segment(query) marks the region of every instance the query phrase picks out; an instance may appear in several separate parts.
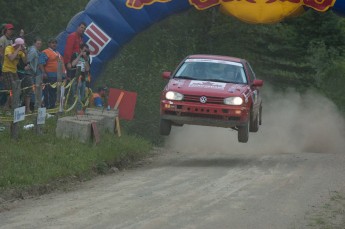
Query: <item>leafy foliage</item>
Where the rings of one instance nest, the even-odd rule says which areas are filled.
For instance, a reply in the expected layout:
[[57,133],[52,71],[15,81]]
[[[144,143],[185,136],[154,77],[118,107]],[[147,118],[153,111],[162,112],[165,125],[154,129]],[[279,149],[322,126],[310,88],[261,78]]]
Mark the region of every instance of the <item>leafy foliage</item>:
[[42,37],[45,41],[50,37],[55,36],[65,29],[71,18],[78,12],[84,9],[89,0],[75,0],[71,1],[65,0],[54,1],[50,0],[43,1],[35,0],[28,1],[14,0],[9,1],[0,1],[0,11],[1,19],[0,23],[11,23],[15,26],[17,34],[20,29],[24,29],[26,36],[26,43],[31,44],[35,37]]

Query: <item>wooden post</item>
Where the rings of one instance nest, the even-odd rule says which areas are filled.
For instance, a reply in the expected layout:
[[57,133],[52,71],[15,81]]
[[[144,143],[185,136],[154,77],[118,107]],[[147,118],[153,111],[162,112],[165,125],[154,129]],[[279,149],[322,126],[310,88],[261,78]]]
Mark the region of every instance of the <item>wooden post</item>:
[[92,121],[91,124],[91,128],[92,134],[94,141],[95,144],[98,144],[100,141],[100,135],[96,122]]
[[[20,106],[20,102],[21,86],[21,80],[15,80],[17,81],[12,81],[12,96],[11,100],[12,110],[12,114],[14,114],[14,110]],[[11,126],[11,138],[17,140],[19,135],[19,130],[18,123],[13,123],[12,121]]]
[[[35,85],[36,90],[35,95],[35,110],[37,114],[38,114],[38,108],[41,108],[42,98],[42,75],[40,74],[36,76]],[[35,130],[37,135],[42,134],[41,125],[38,125],[37,123],[37,119],[38,115],[36,117],[35,124]]]
[[116,131],[118,135],[118,137],[121,137],[121,130],[120,123],[118,115],[115,119],[116,127]]
[[[121,133],[120,122],[119,117],[118,115],[115,119],[115,123],[116,129],[118,136],[119,137],[121,137]],[[122,100],[125,93],[123,92],[121,92],[118,99],[117,99],[116,103],[114,107],[114,110],[118,110],[118,108]]]
[[120,105],[121,102],[123,98],[124,94],[124,92],[121,92],[118,99],[117,99],[116,103],[114,107],[114,110],[117,110],[119,105]]
[[[57,106],[61,105],[60,104],[61,92],[62,79],[63,69],[63,63],[61,59],[59,58],[58,59],[57,77],[57,99],[56,103],[57,101]],[[61,112],[57,112],[58,115]]]

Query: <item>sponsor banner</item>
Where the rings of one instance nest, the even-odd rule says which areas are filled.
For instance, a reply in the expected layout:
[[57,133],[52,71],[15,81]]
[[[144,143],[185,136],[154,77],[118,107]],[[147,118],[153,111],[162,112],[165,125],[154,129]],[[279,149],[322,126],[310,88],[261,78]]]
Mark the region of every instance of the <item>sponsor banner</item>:
[[194,80],[190,82],[189,87],[192,88],[210,89],[215,89],[224,90],[226,83],[213,82],[207,81],[198,81]]

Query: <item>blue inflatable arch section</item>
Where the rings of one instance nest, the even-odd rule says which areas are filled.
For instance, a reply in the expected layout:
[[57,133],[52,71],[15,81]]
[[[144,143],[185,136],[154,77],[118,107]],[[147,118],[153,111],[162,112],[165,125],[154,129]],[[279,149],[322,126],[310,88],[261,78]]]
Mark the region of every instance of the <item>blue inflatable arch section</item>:
[[[91,69],[91,73],[94,82],[100,74],[104,64],[115,56],[119,51],[121,46],[129,42],[134,36],[155,23],[173,14],[182,12],[192,7],[191,2],[196,2],[205,3],[205,0],[91,0],[83,11],[74,16],[70,21],[65,31],[58,35],[58,51],[63,54],[68,34],[75,31],[81,22],[85,22],[87,26],[84,37],[84,42],[88,44],[90,48],[92,65]],[[335,5],[330,9],[342,16],[345,16],[345,0],[335,0]],[[125,4],[139,4],[140,10],[129,7]],[[209,2],[219,2],[223,0],[209,0]]]
[[155,23],[173,14],[185,11],[191,7],[188,0],[171,1],[166,3],[157,3],[146,6],[140,10],[130,8],[126,6],[126,0],[91,0],[83,11],[74,16],[70,21],[65,31],[61,32],[58,36],[58,51],[63,54],[68,34],[75,31],[81,22],[84,22],[88,25],[84,35],[84,42],[89,45],[91,52],[91,59],[92,63],[91,72],[93,79],[97,79],[101,72],[104,64],[115,56],[119,51],[121,46],[129,42],[134,36]]

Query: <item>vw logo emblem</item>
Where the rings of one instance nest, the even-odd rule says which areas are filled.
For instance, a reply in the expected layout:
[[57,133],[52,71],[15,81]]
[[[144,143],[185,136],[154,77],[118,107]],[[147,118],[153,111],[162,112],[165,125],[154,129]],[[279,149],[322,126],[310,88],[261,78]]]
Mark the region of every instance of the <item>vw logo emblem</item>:
[[206,103],[207,102],[207,98],[205,96],[201,96],[203,97],[200,97],[200,102],[202,103]]

